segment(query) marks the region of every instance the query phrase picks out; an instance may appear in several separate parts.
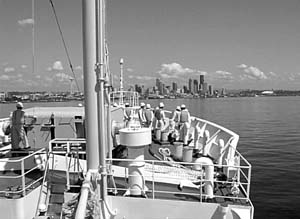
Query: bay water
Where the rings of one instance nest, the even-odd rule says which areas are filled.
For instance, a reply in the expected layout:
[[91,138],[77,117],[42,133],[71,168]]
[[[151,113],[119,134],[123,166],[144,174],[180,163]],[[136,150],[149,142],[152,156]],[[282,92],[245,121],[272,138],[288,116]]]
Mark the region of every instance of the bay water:
[[[160,102],[164,102],[166,109],[173,111],[178,105],[185,104],[192,115],[211,121],[227,128],[235,132],[240,136],[240,140],[237,149],[252,164],[251,192],[250,196],[255,208],[254,212],[255,218],[300,218],[300,109],[300,96],[294,97],[261,97],[227,98],[195,99],[181,99],[141,100],[146,103],[150,103],[152,107],[156,107]],[[77,106],[79,102],[51,102],[47,103],[25,103],[25,108],[36,106]],[[15,104],[0,104],[0,118],[8,117],[10,112],[15,109]]]

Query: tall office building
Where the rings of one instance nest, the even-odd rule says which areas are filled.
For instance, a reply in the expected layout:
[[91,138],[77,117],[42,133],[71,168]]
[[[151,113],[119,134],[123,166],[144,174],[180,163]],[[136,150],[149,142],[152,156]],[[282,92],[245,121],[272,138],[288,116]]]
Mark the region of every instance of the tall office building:
[[192,93],[192,84],[193,80],[191,79],[189,79],[188,84],[188,89],[189,93]]
[[194,79],[193,84],[193,93],[195,94],[199,92],[198,89],[199,85],[198,84],[198,80]]
[[204,87],[202,86],[204,83],[204,75],[200,75],[200,85],[202,89]]
[[206,93],[208,90],[208,84],[204,82],[203,85],[202,92]]
[[159,94],[163,94],[163,88],[164,84],[162,83],[160,79],[156,79],[156,85],[158,89]]
[[177,92],[178,86],[177,88],[177,83],[173,82],[172,85],[172,92],[175,93]]
[[186,87],[184,84],[183,89],[183,93],[187,93],[188,91],[187,85]]

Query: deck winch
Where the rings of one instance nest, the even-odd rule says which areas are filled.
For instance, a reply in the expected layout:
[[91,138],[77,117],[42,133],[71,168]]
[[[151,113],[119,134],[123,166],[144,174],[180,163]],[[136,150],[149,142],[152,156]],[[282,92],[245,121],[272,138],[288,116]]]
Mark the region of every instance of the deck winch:
[[151,128],[142,128],[139,126],[129,126],[128,128],[124,128],[119,130],[120,136],[120,144],[128,147],[128,159],[130,159],[128,166],[129,189],[127,191],[125,195],[136,196],[141,196],[145,194],[145,190],[144,169],[145,164],[144,157],[144,150],[145,146],[151,144]]

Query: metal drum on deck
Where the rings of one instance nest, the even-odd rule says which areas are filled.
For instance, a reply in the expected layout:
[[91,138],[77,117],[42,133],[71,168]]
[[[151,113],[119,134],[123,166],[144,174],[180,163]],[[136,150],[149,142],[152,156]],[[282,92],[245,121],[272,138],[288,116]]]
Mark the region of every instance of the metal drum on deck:
[[132,147],[136,147],[143,146],[151,144],[152,141],[151,136],[151,129],[149,128],[144,128],[134,129],[128,128],[124,128],[119,130],[120,136],[120,144],[125,146]]
[[174,144],[175,150],[174,155],[176,158],[181,160],[183,156],[183,143],[181,142],[174,142]]
[[192,162],[193,148],[194,147],[185,146],[187,147],[183,147],[183,162],[187,162],[191,163]]

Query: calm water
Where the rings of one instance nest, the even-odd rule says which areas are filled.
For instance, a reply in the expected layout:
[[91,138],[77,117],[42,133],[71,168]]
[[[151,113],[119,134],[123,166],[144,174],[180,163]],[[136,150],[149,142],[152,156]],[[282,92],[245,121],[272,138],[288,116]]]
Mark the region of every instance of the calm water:
[[[184,103],[192,114],[205,119],[212,121],[228,128],[240,135],[240,139],[238,149],[252,165],[251,199],[255,207],[255,218],[300,218],[300,120],[300,97],[259,97],[255,98],[233,98],[211,99],[186,99],[164,100],[163,101],[169,110],[173,110],[178,105]],[[10,111],[15,108],[15,104],[0,104],[0,118],[8,116]],[[29,103],[24,106],[29,107],[34,105],[45,106],[77,105],[76,101],[65,103]],[[154,107],[159,103],[159,100],[146,100]]]

